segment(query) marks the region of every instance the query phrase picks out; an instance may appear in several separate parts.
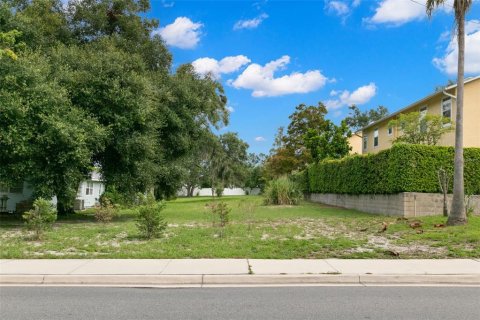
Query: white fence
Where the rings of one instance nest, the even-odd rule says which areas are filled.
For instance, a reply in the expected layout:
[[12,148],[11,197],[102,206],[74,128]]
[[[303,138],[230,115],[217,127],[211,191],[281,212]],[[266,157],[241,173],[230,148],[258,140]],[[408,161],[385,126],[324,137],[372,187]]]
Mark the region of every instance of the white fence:
[[[255,195],[259,195],[260,193],[260,189],[258,188],[254,188],[250,189],[250,188],[245,189],[241,188],[225,188],[223,191],[223,195],[226,196],[234,196]],[[195,188],[193,194],[193,196],[212,196],[212,188]],[[186,188],[183,188],[177,192],[177,196],[187,196],[188,193]]]

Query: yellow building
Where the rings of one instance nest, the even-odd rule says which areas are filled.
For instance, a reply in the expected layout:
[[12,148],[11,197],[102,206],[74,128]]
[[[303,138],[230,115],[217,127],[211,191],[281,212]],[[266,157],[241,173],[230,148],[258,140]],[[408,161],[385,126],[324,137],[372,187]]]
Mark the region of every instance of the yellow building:
[[362,133],[363,132],[359,131],[351,134],[353,135],[349,138],[348,137],[348,142],[351,148],[350,152],[349,153],[350,155],[357,154],[362,154]]
[[[362,153],[376,153],[382,150],[390,148],[394,139],[402,134],[397,128],[388,126],[390,121],[396,119],[398,115],[402,113],[415,112],[440,115],[451,118],[455,122],[456,106],[455,100],[457,89],[456,84],[445,88],[445,90],[436,92],[408,106],[377,121],[370,124],[362,129]],[[464,147],[480,147],[480,76],[472,78],[467,78],[464,83],[464,115],[463,119],[464,131]],[[442,146],[454,146],[455,136],[454,130],[443,135],[438,144]]]

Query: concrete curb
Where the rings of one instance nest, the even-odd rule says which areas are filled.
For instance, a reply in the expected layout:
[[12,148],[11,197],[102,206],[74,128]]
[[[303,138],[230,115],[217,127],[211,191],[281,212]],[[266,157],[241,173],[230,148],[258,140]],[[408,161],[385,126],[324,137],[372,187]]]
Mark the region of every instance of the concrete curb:
[[252,286],[275,285],[369,285],[393,285],[406,284],[429,285],[480,285],[480,275],[372,275],[346,274],[302,274],[294,275],[287,275],[0,275],[0,285],[71,285],[134,286],[192,286],[196,287],[209,286],[237,286],[248,285]]

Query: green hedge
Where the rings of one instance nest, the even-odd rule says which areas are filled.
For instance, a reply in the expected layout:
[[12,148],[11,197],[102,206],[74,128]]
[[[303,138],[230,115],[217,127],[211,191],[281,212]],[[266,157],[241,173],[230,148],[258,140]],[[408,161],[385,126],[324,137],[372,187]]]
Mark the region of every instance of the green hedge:
[[[308,180],[309,192],[316,193],[365,194],[391,194],[403,192],[426,192],[435,193],[440,192],[437,170],[442,167],[452,174],[450,189],[453,185],[453,169],[454,147],[447,147],[405,144],[395,144],[392,148],[373,154],[352,156],[338,160],[327,160],[313,165],[308,168]],[[464,148],[464,154],[465,168],[464,172],[465,184],[465,193],[470,194],[480,194],[480,148]]]

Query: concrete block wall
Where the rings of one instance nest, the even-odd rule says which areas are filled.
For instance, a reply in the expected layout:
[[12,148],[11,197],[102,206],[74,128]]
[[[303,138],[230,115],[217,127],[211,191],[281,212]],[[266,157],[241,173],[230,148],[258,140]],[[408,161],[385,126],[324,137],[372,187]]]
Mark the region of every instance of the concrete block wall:
[[[404,216],[407,217],[421,216],[436,215],[443,215],[443,194],[427,193],[403,193],[404,197]],[[473,209],[473,214],[480,214],[480,195],[474,195],[470,197],[469,205]],[[449,194],[447,197],[448,206],[447,207],[450,212],[453,195]]]
[[[310,195],[311,201],[360,211],[370,213],[409,217],[435,215],[443,215],[443,195],[432,193],[403,193],[388,195],[357,195],[335,194],[323,194],[315,193]],[[474,210],[474,214],[480,214],[480,195],[475,195],[470,197],[470,205]],[[451,200],[452,196],[449,195],[448,205],[450,211]]]

